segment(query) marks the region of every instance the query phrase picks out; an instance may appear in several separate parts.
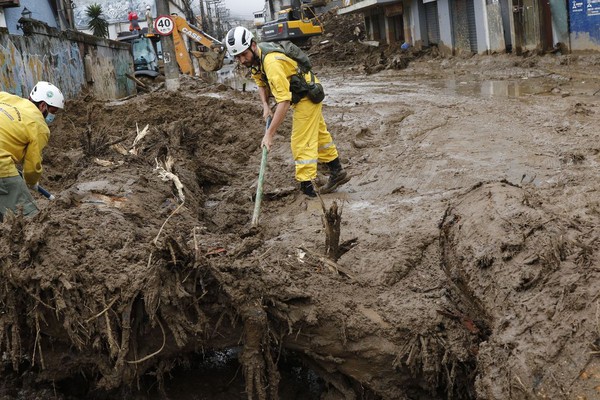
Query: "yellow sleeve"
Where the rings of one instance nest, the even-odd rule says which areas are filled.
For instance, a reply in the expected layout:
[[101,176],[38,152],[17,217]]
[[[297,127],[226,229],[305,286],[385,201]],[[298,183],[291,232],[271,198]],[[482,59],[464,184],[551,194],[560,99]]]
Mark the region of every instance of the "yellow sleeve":
[[27,146],[23,164],[23,173],[25,181],[29,185],[37,184],[43,172],[42,161],[42,152],[49,140],[49,130],[47,125],[43,119],[40,121],[35,120],[26,125],[26,134],[29,142]]
[[291,101],[292,95],[289,89],[290,82],[288,78],[290,76],[294,73],[295,68],[290,68],[291,66],[290,59],[284,55],[276,53],[270,53],[265,58],[263,65],[264,70],[268,80],[272,95],[274,96],[276,102]]
[[255,72],[257,73],[252,73],[252,77],[257,85],[259,87],[263,87],[267,86],[267,82],[261,72]]

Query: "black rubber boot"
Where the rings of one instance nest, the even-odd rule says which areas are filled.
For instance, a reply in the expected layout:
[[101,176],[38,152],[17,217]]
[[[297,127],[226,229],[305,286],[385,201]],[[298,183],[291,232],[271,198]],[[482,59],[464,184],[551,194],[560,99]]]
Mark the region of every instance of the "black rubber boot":
[[340,186],[348,182],[351,179],[343,169],[338,157],[332,161],[327,163],[327,165],[330,171],[330,176],[327,184],[320,188],[320,193],[324,194],[333,192]]
[[301,191],[306,195],[312,198],[316,197],[317,195],[315,192],[313,185],[311,181],[305,181],[301,182],[300,187]]

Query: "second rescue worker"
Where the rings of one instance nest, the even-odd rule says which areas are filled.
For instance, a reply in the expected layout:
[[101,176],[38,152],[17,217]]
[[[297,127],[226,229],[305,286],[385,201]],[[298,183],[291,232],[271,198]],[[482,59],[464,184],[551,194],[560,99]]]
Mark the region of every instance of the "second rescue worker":
[[[58,110],[64,108],[64,95],[55,85],[41,80],[33,88],[28,99],[0,91],[0,222],[8,211],[16,212],[18,206],[22,206],[24,215],[29,216],[39,212],[35,202],[27,187],[35,188],[43,172],[42,161],[42,151],[48,142],[50,131],[48,125],[52,123]],[[16,164],[22,164],[23,179],[19,174]]]
[[[292,94],[290,90],[290,81],[298,72],[298,65],[296,61],[280,52],[270,52],[262,57],[261,50],[250,31],[243,27],[237,27],[230,30],[225,38],[228,50],[240,63],[249,68],[257,85],[265,119],[271,115],[272,121],[262,140],[262,145],[270,149],[275,135],[292,103]],[[329,193],[350,180],[340,163],[336,147],[328,130],[322,114],[322,103],[314,103],[307,97],[302,97],[294,106],[291,140],[291,149],[295,164],[295,176],[303,193],[314,198],[316,194],[311,181],[317,177],[317,162],[326,163],[330,171],[330,176],[327,184],[320,188],[320,193]],[[269,94],[273,95],[277,104],[274,115],[269,104]],[[310,72],[305,75],[307,82],[311,79]]]

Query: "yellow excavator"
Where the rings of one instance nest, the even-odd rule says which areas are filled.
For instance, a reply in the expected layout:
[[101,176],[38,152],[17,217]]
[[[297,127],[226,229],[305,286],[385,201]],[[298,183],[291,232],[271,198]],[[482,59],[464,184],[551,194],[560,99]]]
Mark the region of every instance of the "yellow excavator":
[[[189,53],[196,57],[201,68],[206,71],[216,71],[222,68],[226,51],[225,47],[221,42],[205,33],[199,28],[189,23],[183,18],[177,15],[171,15],[174,25],[174,29],[172,34],[174,42],[177,62],[182,73],[193,75],[194,73],[192,62]],[[183,36],[187,36],[191,40],[201,45],[204,51],[199,51],[193,50],[189,52],[184,43]]]
[[[205,71],[216,71],[222,68],[226,50],[224,45],[198,28],[190,24],[183,18],[176,15],[171,15],[174,24],[173,37],[177,62],[181,72],[185,74],[194,75],[194,70],[189,53],[196,57],[201,68]],[[118,33],[117,41],[130,43],[132,47],[132,53],[134,60],[134,76],[146,82],[150,82],[160,75],[159,66],[159,59],[157,55],[157,44],[161,38],[156,34],[149,33],[146,27],[139,31]],[[188,52],[183,37],[188,36],[193,42],[198,43],[203,51],[192,50]]]
[[315,14],[314,7],[311,3],[305,3],[301,0],[291,0],[291,7],[281,10],[277,15],[275,20],[266,22],[263,26],[261,39],[264,41],[272,41],[289,40],[299,46],[305,45],[310,37],[323,34],[323,27],[321,22]]

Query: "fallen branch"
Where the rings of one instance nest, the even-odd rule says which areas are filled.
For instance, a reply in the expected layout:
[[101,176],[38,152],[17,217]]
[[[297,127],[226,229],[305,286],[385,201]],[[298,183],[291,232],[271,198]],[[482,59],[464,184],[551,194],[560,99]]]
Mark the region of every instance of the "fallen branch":
[[136,129],[137,133],[136,138],[135,138],[130,150],[129,149],[129,153],[136,155],[138,154],[137,144],[148,134],[149,129],[149,125],[147,124],[142,131],[139,131],[139,128],[136,122]]
[[313,251],[307,249],[303,247],[299,247],[299,249],[308,255],[324,265],[331,271],[345,276],[349,278],[354,281],[357,279],[344,267],[343,267],[334,261],[328,258]]
[[129,74],[125,74],[127,78],[128,78],[132,80],[138,85],[145,89],[148,89],[147,85],[146,85],[141,81],[133,76]]
[[182,204],[185,202],[185,196],[183,192],[183,185],[180,180],[178,176],[172,173],[172,168],[174,164],[174,160],[171,156],[167,156],[167,158],[163,161],[160,162],[155,158],[156,166],[155,170],[157,170],[159,175],[163,181],[171,180],[174,184],[178,191],[178,196]]

